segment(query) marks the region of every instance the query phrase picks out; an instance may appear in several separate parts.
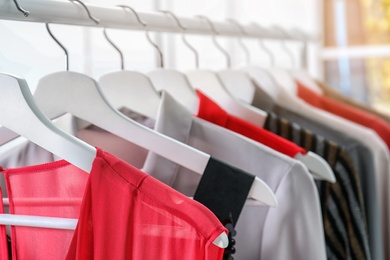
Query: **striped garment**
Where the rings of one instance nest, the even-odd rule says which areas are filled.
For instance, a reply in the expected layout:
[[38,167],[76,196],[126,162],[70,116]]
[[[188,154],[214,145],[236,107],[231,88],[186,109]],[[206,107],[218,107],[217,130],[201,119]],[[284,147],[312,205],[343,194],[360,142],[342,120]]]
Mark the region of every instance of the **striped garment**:
[[335,184],[323,181],[316,181],[320,196],[327,253],[327,259],[371,259],[368,240],[368,234],[366,220],[364,212],[364,205],[360,182],[356,168],[347,150],[340,146],[336,143],[328,140],[283,118],[278,117],[275,113],[269,112],[264,128],[295,143],[309,151],[315,152],[326,160],[333,170],[337,181]]

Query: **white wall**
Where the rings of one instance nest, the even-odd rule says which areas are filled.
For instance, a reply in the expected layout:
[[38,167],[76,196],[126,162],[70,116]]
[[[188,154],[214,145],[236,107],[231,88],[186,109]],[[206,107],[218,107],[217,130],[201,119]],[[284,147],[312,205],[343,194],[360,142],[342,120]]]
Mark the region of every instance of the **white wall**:
[[[256,22],[263,26],[277,25],[286,28],[298,28],[308,33],[317,35],[321,34],[320,7],[320,0],[206,0],[145,0],[141,1],[129,0],[90,0],[86,2],[102,5],[127,4],[140,11],[169,10],[180,16],[192,17],[196,15],[205,15],[214,20],[224,20],[228,18],[233,18],[243,23]],[[64,56],[63,51],[51,40],[43,24],[5,21],[0,21],[0,70],[26,78],[30,86],[34,89],[39,78],[52,72],[65,69]],[[68,49],[70,56],[70,70],[86,73],[93,77],[97,78],[106,72],[119,69],[119,56],[115,51],[104,39],[102,29],[60,25],[51,25],[52,31]],[[110,37],[120,46],[125,56],[126,68],[141,71],[148,71],[156,66],[155,52],[152,47],[148,44],[144,33],[119,30],[109,30]],[[177,35],[153,33],[158,38],[164,52],[166,66],[184,71],[195,68],[194,58],[191,52],[187,50]],[[196,47],[200,55],[200,64],[202,68],[220,69],[226,66],[224,57],[213,46],[210,36],[188,36],[188,40]],[[234,38],[218,38],[219,42],[228,49],[231,54],[234,68],[245,64],[245,56]],[[268,57],[258,47],[258,43],[254,40],[245,40],[245,44],[250,48],[252,63],[268,66]],[[279,42],[265,42],[275,53],[277,65],[288,67],[290,63],[287,55],[281,51]],[[318,63],[313,52],[310,70],[312,74],[318,75]],[[292,43],[287,44],[297,57],[300,45]]]

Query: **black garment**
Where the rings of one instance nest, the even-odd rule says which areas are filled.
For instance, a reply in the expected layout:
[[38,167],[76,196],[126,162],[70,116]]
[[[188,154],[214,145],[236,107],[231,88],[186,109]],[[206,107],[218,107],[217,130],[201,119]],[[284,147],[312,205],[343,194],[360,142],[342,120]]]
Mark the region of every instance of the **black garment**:
[[203,174],[194,196],[194,200],[198,201],[210,209],[222,222],[228,219],[232,218],[234,227],[237,222],[242,209],[246,201],[247,197],[256,176],[247,173],[239,169],[226,164],[211,157]]
[[230,166],[211,157],[203,174],[194,196],[194,200],[198,201],[210,209],[229,230],[229,245],[225,250],[224,259],[234,259],[231,255],[235,253],[235,249],[234,246],[235,242],[233,238],[235,234],[234,226],[236,225],[240,214],[248,196],[250,190],[256,176],[247,173],[237,168]]
[[280,117],[298,124],[302,127],[315,133],[344,147],[351,158],[359,176],[364,201],[365,213],[367,219],[369,246],[371,254],[371,259],[380,260],[384,259],[384,249],[382,231],[382,218],[380,212],[379,201],[377,191],[377,184],[374,177],[375,173],[374,156],[368,147],[364,145],[361,141],[351,137],[346,133],[336,130],[323,123],[318,122],[276,104],[271,96],[270,96],[259,87],[256,87],[254,99],[251,105],[266,111],[272,111]]
[[370,150],[358,140],[350,137],[345,133],[339,132],[330,128],[323,124],[316,122],[291,111],[275,105],[272,111],[280,117],[286,118],[290,121],[297,122],[300,126],[310,130],[326,138],[334,141],[343,146],[351,157],[359,176],[364,199],[365,213],[367,220],[369,240],[369,245],[372,259],[379,260],[384,259],[383,241],[382,234],[382,221],[380,211],[379,201],[377,191],[377,184],[374,177],[375,173],[374,159]]
[[360,182],[355,166],[348,152],[336,143],[325,139],[302,127],[276,115],[270,111],[265,124],[265,128],[299,145],[309,151],[315,152],[325,159],[331,167],[335,175],[337,182],[333,184],[323,181],[315,181],[319,190],[323,216],[323,221],[328,259],[371,259],[368,243],[368,235]]

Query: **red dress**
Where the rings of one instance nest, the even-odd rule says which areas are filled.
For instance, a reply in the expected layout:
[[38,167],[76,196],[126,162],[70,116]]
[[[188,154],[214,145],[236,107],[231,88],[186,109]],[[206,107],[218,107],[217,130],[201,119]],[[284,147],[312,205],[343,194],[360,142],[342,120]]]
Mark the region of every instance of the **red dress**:
[[[223,250],[212,243],[216,237],[226,230],[212,212],[202,205],[176,191],[143,172],[112,155],[97,148],[97,154],[90,174],[85,173],[67,162],[61,161],[43,165],[7,170],[5,172],[11,205],[11,213],[22,214],[78,218],[78,224],[75,231],[71,231],[17,227],[12,228],[13,249],[15,259],[92,259],[97,260],[110,259],[192,259],[196,260],[222,259]],[[34,235],[33,241],[30,235]]]

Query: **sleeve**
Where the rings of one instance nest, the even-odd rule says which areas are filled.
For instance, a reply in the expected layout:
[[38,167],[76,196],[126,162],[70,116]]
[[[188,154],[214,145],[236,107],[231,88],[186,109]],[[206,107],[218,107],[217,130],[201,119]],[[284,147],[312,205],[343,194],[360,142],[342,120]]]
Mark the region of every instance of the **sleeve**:
[[261,259],[271,259],[275,260],[294,259],[314,259],[319,260],[326,259],[325,241],[322,221],[322,217],[318,192],[313,179],[305,167],[301,163],[297,162],[292,166],[290,173],[288,173],[277,189],[277,197],[279,204],[276,208],[269,209],[265,224],[261,252]]

